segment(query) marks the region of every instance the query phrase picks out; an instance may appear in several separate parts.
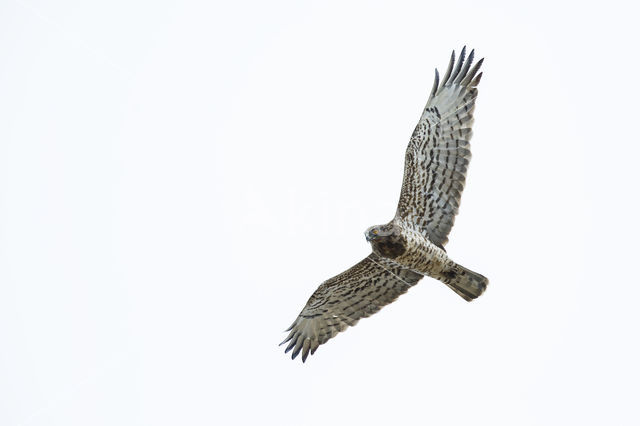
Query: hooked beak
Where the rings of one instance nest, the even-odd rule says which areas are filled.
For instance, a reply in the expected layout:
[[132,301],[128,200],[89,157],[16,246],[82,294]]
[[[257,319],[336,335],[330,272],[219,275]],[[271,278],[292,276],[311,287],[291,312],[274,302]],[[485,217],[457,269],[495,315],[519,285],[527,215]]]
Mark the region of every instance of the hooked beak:
[[377,233],[376,231],[374,234],[373,230],[368,230],[366,231],[365,232],[365,237],[368,243],[369,242],[370,242],[376,237]]

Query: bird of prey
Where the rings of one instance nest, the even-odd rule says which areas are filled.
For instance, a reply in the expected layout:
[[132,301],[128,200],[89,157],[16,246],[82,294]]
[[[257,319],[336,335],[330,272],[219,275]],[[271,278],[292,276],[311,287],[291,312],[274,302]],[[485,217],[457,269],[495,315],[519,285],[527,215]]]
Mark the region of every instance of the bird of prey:
[[372,315],[404,293],[426,275],[441,281],[468,302],[482,295],[488,284],[487,278],[460,265],[449,258],[444,248],[458,210],[471,154],[469,141],[472,134],[473,114],[478,86],[482,73],[477,73],[484,59],[480,59],[472,68],[474,50],[465,58],[465,46],[456,63],[454,50],[442,81],[436,68],[434,84],[427,103],[409,142],[405,156],[404,176],[396,215],[389,223],[370,227],[365,233],[366,240],[372,245],[372,253],[363,260],[344,272],[322,283],[312,295],[298,317],[286,331],[290,332],[281,345],[289,342],[284,353],[292,351],[292,360],[301,352],[303,362],[321,345],[349,326],[353,326],[362,318]]

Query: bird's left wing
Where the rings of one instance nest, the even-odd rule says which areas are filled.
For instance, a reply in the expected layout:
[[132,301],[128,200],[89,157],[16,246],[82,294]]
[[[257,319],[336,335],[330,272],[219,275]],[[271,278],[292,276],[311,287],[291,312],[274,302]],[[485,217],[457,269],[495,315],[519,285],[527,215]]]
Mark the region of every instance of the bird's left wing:
[[473,114],[477,92],[477,87],[483,73],[476,74],[482,64],[482,59],[472,66],[474,51],[466,59],[464,47],[457,62],[453,53],[446,73],[441,83],[437,70],[432,91],[420,120],[412,136],[406,152],[404,178],[396,216],[406,224],[415,227],[434,243],[441,247],[446,243],[459,207],[461,195],[465,182],[467,169],[471,155],[469,142],[472,134]]
[[354,326],[360,318],[368,317],[396,299],[419,281],[423,276],[402,267],[373,253],[368,257],[344,272],[322,283],[312,295],[294,323],[289,328],[290,333],[280,345],[289,342],[285,352],[292,351],[292,360],[301,352],[303,363],[309,354],[313,354],[319,346],[350,326]]

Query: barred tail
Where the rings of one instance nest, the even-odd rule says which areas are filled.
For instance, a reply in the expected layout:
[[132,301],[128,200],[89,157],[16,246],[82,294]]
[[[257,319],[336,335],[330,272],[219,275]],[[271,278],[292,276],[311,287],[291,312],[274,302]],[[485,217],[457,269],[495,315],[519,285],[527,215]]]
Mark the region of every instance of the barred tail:
[[480,296],[485,290],[488,284],[488,280],[487,278],[460,265],[456,264],[453,268],[442,272],[437,278],[449,286],[455,292],[466,300],[470,301]]

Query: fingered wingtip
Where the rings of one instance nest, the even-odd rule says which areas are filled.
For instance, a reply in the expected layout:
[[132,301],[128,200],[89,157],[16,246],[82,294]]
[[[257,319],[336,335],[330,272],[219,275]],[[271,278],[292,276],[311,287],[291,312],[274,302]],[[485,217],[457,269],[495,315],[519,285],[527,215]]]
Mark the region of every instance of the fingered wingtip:
[[472,82],[471,85],[475,87],[476,86],[478,85],[482,77],[483,73],[484,72],[480,72],[475,78]]
[[294,348],[296,344],[296,340],[292,340],[285,350],[285,354],[289,352]]

